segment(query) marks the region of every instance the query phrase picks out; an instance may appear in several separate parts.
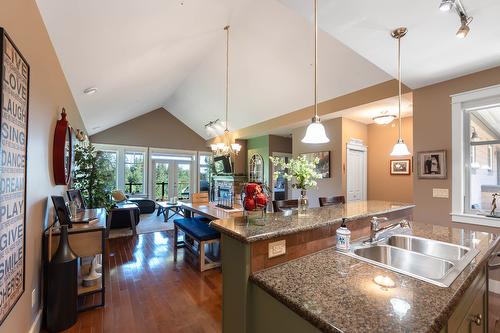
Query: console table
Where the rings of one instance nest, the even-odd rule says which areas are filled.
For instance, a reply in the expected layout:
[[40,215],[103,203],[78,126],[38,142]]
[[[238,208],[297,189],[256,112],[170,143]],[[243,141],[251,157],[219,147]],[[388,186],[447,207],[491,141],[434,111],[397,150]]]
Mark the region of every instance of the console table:
[[[83,287],[79,282],[78,291],[79,300],[78,311],[83,311],[97,307],[104,306],[105,302],[105,271],[104,267],[106,259],[106,211],[103,207],[98,209],[88,209],[81,212],[74,218],[72,227],[68,229],[68,237],[71,248],[80,258],[85,257],[93,257],[101,253],[103,260],[103,266],[101,279],[95,286],[87,287]],[[51,236],[49,238],[49,228],[45,230],[43,241],[43,255],[44,263],[47,264],[58,248],[60,231],[58,227],[53,227]],[[87,265],[80,265],[80,270],[88,268]],[[43,281],[47,281],[47,275]],[[97,300],[95,296],[101,296]],[[86,221],[81,223],[78,221]]]

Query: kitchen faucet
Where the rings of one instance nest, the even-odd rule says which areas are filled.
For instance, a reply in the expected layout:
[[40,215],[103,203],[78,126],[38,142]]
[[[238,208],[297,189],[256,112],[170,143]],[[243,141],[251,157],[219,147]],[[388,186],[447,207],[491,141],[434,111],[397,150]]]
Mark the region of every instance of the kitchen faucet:
[[379,241],[380,236],[384,233],[399,228],[406,228],[404,227],[410,228],[410,222],[405,219],[401,219],[403,220],[388,225],[384,227],[380,227],[380,221],[386,221],[389,219],[386,217],[381,217],[373,216],[370,222],[370,238],[367,242],[372,243]]

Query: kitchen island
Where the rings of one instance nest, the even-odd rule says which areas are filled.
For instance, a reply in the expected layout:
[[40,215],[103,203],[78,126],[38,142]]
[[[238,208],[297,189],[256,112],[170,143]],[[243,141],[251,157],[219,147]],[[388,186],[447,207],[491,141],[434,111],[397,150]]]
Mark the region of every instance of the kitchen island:
[[[484,332],[487,319],[486,303],[487,298],[486,267],[489,258],[498,241],[496,235],[468,230],[421,224],[414,224],[412,228],[413,235],[478,249],[479,253],[447,289],[349,257],[331,248],[252,274],[249,291],[251,303],[248,322],[249,332],[268,332],[278,329],[288,332],[478,332]],[[376,276],[389,277],[396,285],[390,288],[382,287],[373,281]]]
[[412,220],[412,212],[414,205],[394,202],[380,201],[360,201],[327,207],[309,209],[306,216],[299,216],[295,214],[278,213],[268,214],[262,219],[237,217],[212,221],[210,225],[221,232],[222,252],[223,294],[223,332],[252,332],[252,312],[254,292],[257,287],[249,281],[259,272],[335,246],[335,231],[339,228],[343,218],[347,219],[347,226],[352,232],[353,240],[368,235],[370,227],[370,219],[375,216],[380,217],[386,217],[389,223],[403,219]]

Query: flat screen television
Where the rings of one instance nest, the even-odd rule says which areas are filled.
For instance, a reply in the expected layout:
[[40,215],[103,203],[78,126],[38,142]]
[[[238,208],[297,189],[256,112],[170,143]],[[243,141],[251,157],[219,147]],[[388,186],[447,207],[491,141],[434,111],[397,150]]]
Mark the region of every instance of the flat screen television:
[[215,175],[216,174],[217,175],[232,174],[233,172],[231,160],[232,159],[228,156],[219,156],[214,158]]

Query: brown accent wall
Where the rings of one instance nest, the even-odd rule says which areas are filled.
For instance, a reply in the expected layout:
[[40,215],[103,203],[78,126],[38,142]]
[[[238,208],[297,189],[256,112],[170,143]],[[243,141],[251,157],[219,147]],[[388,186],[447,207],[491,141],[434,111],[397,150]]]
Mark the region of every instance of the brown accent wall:
[[[66,191],[65,186],[55,186],[52,176],[52,149],[54,129],[60,108],[64,106],[67,112],[70,123],[74,128],[84,129],[84,125],[50,40],[36,4],[34,0],[0,0],[0,25],[4,27],[29,64],[31,69],[30,86],[27,170],[26,228],[25,233],[26,244],[25,263],[25,291],[20,299],[0,328],[0,332],[28,332],[34,321],[41,306],[40,298],[41,292],[41,252],[42,232],[47,225],[48,219],[48,209],[52,209],[52,204],[46,203],[49,195],[60,195]],[[33,309],[31,303],[31,294],[36,289],[36,303]]]
[[186,150],[209,151],[209,149],[204,138],[203,138],[163,108],[160,108],[140,116],[93,135],[90,138],[91,142],[96,143],[138,146]]
[[[390,157],[390,153],[398,137],[398,128],[397,121],[387,125],[382,125],[372,124],[368,125],[368,200],[383,200],[404,202],[409,203],[413,202],[413,175],[390,175],[390,160],[399,158]],[[402,119],[402,136],[410,151],[413,152],[413,117],[407,117]],[[411,156],[400,159],[411,159]]]
[[247,169],[248,169],[247,165],[248,161],[247,150],[247,140],[236,140],[236,143],[238,143],[241,145],[241,149],[239,154],[234,159],[234,174],[237,175],[247,175]]
[[281,137],[283,136],[270,135],[269,138],[269,152],[271,157],[273,153],[277,152],[282,153],[287,153],[291,154],[292,152],[292,138],[290,137]]
[[[500,84],[500,66],[490,69],[414,90],[413,95],[414,125],[414,150],[415,154],[420,151],[447,149],[448,178],[443,180],[432,180],[418,179],[415,172],[414,177],[414,185],[415,221],[420,222],[448,225],[451,221],[450,215],[451,209],[451,179],[453,171],[451,165],[451,148],[452,144],[451,127],[451,100],[450,95],[495,85]],[[432,188],[446,188],[450,190],[450,199],[432,198]]]

